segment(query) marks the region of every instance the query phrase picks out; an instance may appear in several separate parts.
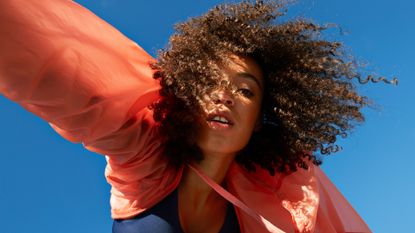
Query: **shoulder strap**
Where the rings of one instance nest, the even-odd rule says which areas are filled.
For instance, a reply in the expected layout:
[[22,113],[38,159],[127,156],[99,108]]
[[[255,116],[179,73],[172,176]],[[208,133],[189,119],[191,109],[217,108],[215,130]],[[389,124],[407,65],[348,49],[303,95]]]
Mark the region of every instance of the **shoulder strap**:
[[265,226],[270,232],[275,233],[284,233],[284,231],[283,231],[274,225],[256,211],[249,207],[232,194],[230,193],[222,187],[215,182],[209,177],[200,170],[193,166],[189,164],[188,166],[204,181],[219,194],[224,198],[253,218],[258,222],[265,225]]

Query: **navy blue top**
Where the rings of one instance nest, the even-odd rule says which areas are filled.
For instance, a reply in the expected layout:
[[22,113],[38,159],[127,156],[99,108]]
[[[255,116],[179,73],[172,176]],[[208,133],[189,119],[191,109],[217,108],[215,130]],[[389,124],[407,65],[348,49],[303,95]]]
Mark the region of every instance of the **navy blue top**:
[[[114,220],[112,229],[113,233],[183,233],[180,224],[178,213],[178,192],[177,189],[170,194],[157,204],[151,208],[131,219],[119,220]],[[219,233],[239,233],[240,231],[237,219],[233,205],[229,203],[227,209],[225,220]]]

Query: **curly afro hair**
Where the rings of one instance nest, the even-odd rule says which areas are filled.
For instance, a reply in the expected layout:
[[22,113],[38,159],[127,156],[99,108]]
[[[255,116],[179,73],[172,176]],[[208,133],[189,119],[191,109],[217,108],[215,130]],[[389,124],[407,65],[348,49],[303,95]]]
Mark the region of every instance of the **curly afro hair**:
[[224,4],[215,7],[203,15],[176,25],[176,32],[171,37],[167,48],[160,51],[158,59],[152,66],[156,71],[153,78],[160,80],[162,99],[153,105],[155,119],[160,125],[161,134],[165,136],[165,153],[175,165],[179,165],[203,159],[203,156],[195,141],[198,128],[195,120],[202,110],[199,99],[221,84],[220,70],[211,63],[226,63],[225,54],[235,54],[253,58],[261,68],[264,75],[265,88],[262,102],[263,127],[258,132],[254,132],[248,144],[236,157],[236,161],[249,170],[255,170],[255,164],[267,170],[273,175],[277,172],[294,172],[298,167],[307,168],[308,163],[321,164],[321,155],[337,152],[340,148],[336,143],[338,136],[345,137],[356,124],[365,121],[360,108],[370,104],[368,98],[357,93],[351,79],[357,78],[361,83],[368,82],[361,79],[355,63],[342,48],[342,44],[321,39],[321,34],[327,27],[318,25],[306,19],[297,19],[285,22],[277,22],[285,14],[286,8],[284,2],[270,1],[245,1],[235,4]]

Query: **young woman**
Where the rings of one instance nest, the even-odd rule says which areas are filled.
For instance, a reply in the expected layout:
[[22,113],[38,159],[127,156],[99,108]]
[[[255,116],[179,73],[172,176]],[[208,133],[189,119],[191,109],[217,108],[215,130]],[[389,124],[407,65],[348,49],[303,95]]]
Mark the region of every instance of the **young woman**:
[[83,7],[71,1],[61,0],[30,1],[2,0],[0,5],[0,90],[2,94],[50,123],[57,132],[69,141],[81,143],[89,150],[105,155],[107,162],[106,179],[112,185],[111,204],[114,221],[113,233],[138,232],[347,232],[370,232],[368,227],[318,167],[321,161],[318,155],[337,151],[336,140],[338,136],[345,137],[355,122],[364,121],[360,109],[368,104],[367,98],[357,94],[351,81],[354,77],[362,81],[353,64],[342,51],[340,43],[323,40],[317,35],[325,28],[302,19],[278,24],[274,22],[282,13],[283,6],[273,2],[247,2],[217,6],[204,15],[179,24],[167,47],[155,61],[141,48]]

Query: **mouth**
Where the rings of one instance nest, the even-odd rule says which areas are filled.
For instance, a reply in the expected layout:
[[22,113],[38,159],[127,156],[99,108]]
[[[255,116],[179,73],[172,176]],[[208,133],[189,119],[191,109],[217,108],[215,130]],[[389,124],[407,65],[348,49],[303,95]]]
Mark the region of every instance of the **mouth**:
[[207,122],[210,128],[211,127],[213,129],[227,129],[233,126],[234,124],[229,115],[230,114],[222,113],[213,113],[208,115]]

